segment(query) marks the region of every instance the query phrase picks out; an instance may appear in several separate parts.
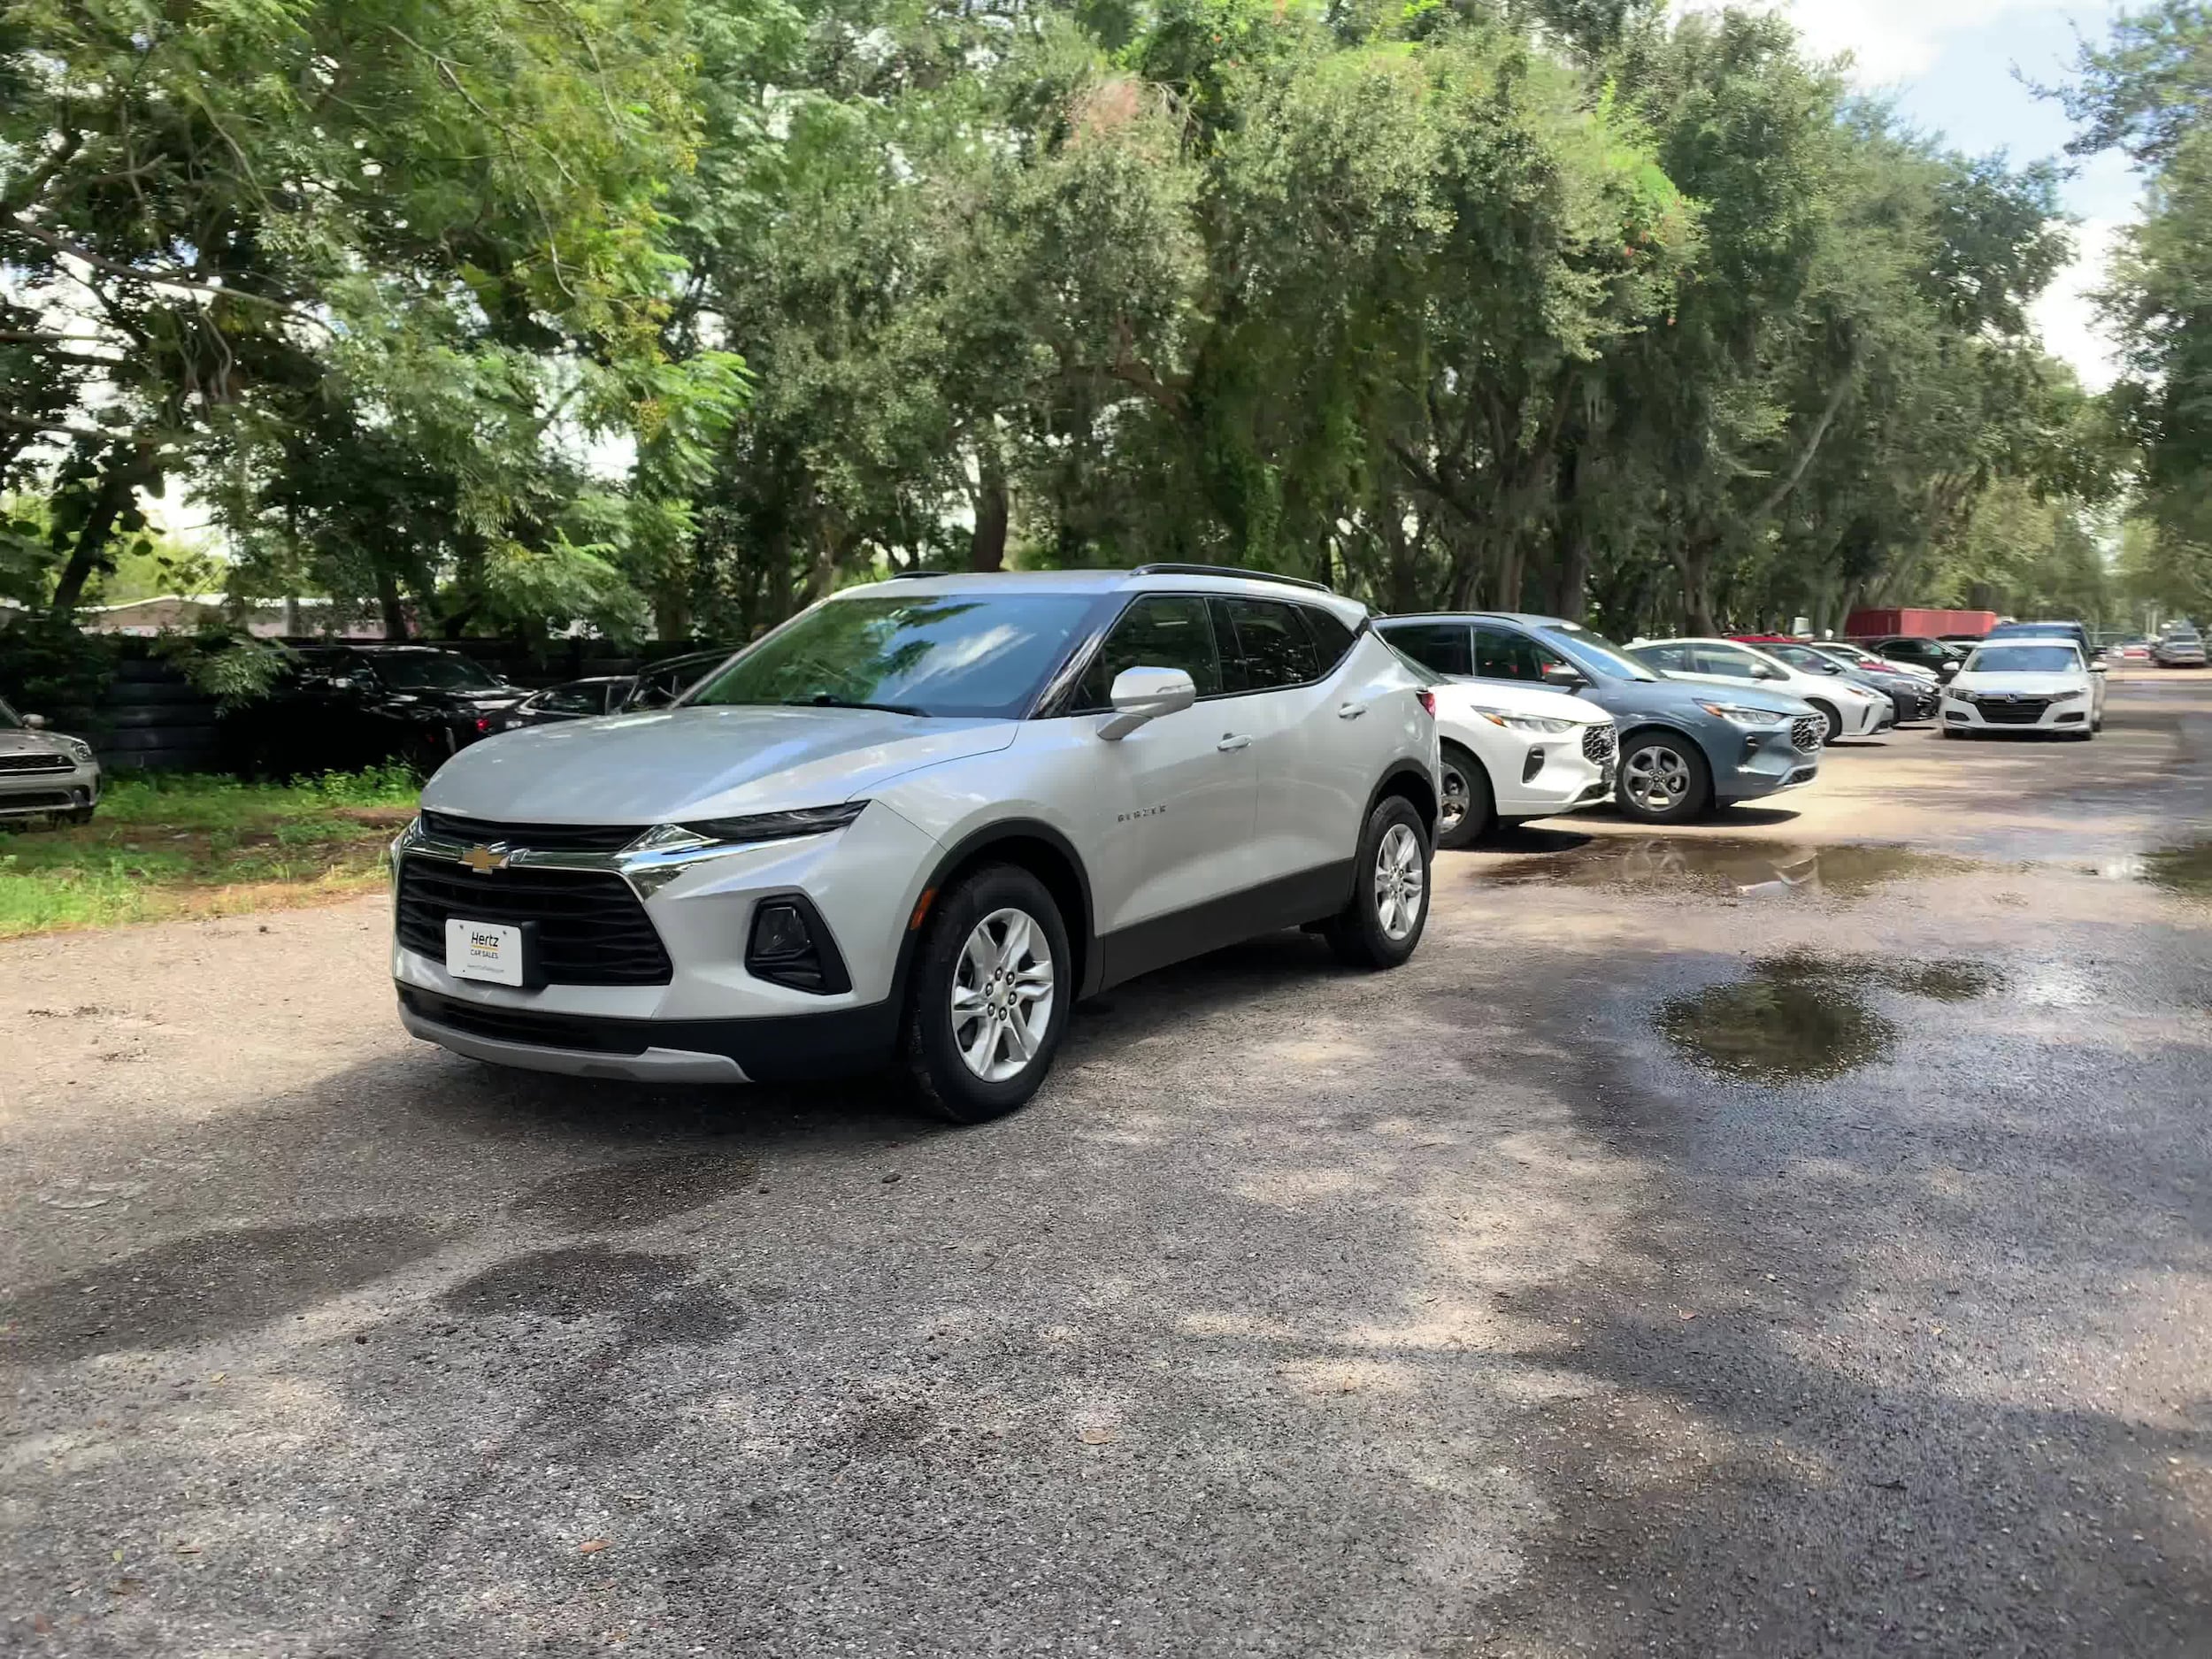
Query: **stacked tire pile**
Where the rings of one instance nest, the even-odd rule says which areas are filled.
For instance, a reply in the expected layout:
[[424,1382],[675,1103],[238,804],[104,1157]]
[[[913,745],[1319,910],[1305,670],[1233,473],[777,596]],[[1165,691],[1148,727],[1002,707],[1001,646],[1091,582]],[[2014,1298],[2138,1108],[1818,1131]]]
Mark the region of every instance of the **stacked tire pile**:
[[188,685],[171,665],[151,659],[127,657],[117,663],[115,675],[91,737],[104,769],[211,772],[219,767],[216,708],[212,701]]

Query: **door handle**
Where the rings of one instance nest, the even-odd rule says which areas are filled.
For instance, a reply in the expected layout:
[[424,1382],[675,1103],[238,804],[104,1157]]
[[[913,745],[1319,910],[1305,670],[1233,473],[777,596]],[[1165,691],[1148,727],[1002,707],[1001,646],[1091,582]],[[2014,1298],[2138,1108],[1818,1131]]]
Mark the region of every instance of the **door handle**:
[[1225,753],[1242,750],[1249,747],[1253,740],[1248,734],[1225,734],[1217,746],[1218,751]]
[[1367,710],[1366,705],[1363,703],[1347,703],[1340,707],[1338,711],[1340,718],[1350,720],[1361,718]]

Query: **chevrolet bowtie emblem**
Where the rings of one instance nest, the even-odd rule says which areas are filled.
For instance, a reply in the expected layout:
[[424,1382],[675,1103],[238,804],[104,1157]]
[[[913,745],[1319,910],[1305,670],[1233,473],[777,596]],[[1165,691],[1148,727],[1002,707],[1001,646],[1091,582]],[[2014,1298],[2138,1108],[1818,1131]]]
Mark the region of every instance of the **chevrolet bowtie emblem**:
[[471,847],[462,856],[461,862],[475,873],[485,874],[507,867],[510,862],[510,856],[507,852],[480,845]]

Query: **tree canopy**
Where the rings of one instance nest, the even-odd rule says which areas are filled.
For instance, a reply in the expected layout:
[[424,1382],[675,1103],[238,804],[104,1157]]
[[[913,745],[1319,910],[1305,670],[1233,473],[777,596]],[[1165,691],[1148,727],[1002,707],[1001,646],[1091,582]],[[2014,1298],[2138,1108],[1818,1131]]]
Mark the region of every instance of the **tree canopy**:
[[[2071,593],[2132,439],[2169,538],[2183,539],[2187,446],[2163,348],[2147,344],[2116,424],[2039,344],[2028,316],[2070,250],[2053,167],[1955,153],[1863,97],[1764,12],[1673,14],[1652,0],[378,0],[374,4],[13,1],[0,20],[0,484],[41,503],[0,532],[0,581],[65,611],[126,551],[148,494],[179,479],[225,526],[239,589],[375,600],[391,629],[539,631],[583,618],[611,632],[746,636],[832,587],[895,569],[1205,559],[1322,577],[1386,609],[1525,605],[1633,629],[1842,618],[1855,604]],[[2165,112],[2201,75],[2202,8],[2174,3],[2092,61],[2078,90],[2087,142],[2125,142],[2172,173],[2157,211],[2183,213],[2198,141]],[[2112,303],[2159,258],[2154,215]],[[1992,544],[2032,519],[2047,531],[2003,557]]]

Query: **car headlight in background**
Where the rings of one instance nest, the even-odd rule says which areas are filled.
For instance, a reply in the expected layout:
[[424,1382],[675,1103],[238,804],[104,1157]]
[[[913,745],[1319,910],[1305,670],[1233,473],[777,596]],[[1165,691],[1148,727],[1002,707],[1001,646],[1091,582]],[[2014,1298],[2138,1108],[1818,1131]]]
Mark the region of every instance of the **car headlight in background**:
[[1696,705],[1708,713],[1742,726],[1755,728],[1771,728],[1786,725],[1792,717],[1777,711],[1721,702],[1699,700]]
[[1469,711],[1502,728],[1548,736],[1563,735],[1576,728],[1576,722],[1562,718],[1525,715],[1502,710],[1473,705]]
[[833,805],[682,824],[679,828],[705,841],[726,844],[762,842],[807,836],[842,829],[856,820],[869,803],[864,800]]

